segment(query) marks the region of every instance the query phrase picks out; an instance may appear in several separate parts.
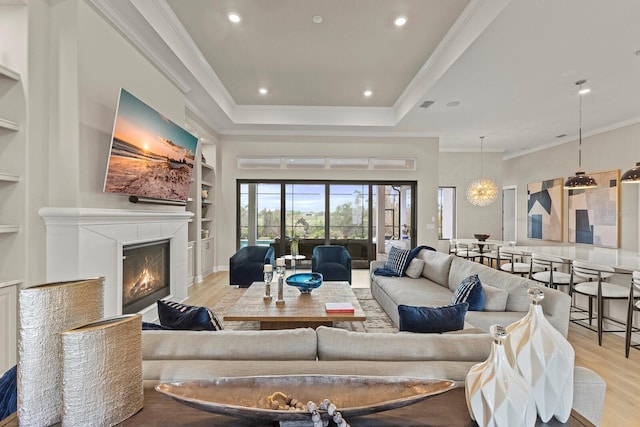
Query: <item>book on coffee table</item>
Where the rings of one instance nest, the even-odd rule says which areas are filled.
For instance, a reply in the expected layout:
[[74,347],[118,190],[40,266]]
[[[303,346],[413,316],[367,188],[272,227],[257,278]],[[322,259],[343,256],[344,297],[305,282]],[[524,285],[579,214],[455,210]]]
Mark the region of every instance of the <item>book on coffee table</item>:
[[347,303],[325,303],[326,312],[329,313],[354,313],[355,310],[353,305],[351,303],[345,302]]

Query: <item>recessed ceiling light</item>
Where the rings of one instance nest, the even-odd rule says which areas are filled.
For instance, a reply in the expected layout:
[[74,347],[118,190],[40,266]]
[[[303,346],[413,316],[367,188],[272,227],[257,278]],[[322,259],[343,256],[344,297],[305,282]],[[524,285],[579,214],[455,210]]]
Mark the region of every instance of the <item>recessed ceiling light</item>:
[[367,97],[373,96],[372,95],[372,91],[370,90],[365,90],[364,92],[364,96]]
[[319,15],[315,15],[317,16],[313,16],[312,21],[317,24],[319,24],[323,21],[323,17]]
[[229,14],[228,17],[229,20],[234,23],[239,23],[241,20],[240,16],[232,13],[233,14]]
[[403,16],[399,16],[401,17],[396,18],[394,22],[395,25],[399,27],[403,26],[406,24],[407,20],[407,18]]
[[461,104],[460,103],[459,101],[452,101],[446,104],[447,107],[455,107]]
[[268,93],[268,89],[264,88],[259,88],[259,90],[258,90],[260,94],[265,95]]

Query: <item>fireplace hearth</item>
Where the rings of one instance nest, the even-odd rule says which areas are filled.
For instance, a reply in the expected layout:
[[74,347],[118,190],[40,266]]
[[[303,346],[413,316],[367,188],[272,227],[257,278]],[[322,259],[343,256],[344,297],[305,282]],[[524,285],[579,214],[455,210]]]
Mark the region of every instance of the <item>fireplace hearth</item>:
[[122,310],[123,314],[133,314],[153,304],[158,300],[170,294],[169,272],[170,260],[170,240],[165,240],[145,243],[123,246],[123,275]]

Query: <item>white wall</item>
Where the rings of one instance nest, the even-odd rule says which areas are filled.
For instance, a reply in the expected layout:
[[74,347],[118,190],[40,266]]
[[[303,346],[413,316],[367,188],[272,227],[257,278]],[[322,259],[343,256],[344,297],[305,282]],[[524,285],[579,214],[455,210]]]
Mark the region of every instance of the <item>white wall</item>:
[[[517,185],[517,194],[518,208],[517,215],[518,243],[527,245],[554,244],[553,242],[531,239],[527,239],[527,213],[526,192],[528,183],[561,177],[565,179],[575,173],[578,163],[578,145],[576,140],[569,143],[504,161],[504,185]],[[640,123],[620,128],[582,139],[582,162],[586,173],[620,169],[621,174],[635,165],[635,161],[640,161]],[[636,251],[639,249],[639,186],[635,184],[620,185],[619,225],[621,249]],[[567,199],[567,191],[565,190],[563,242],[568,243]]]
[[177,207],[130,204],[126,196],[103,193],[102,189],[119,90],[122,86],[178,124],[185,124],[185,99],[181,91],[118,32],[87,1],[63,0],[52,2],[45,0],[29,0],[28,5],[28,30],[29,34],[28,57],[28,180],[27,201],[28,258],[39,261],[28,262],[26,284],[31,285],[43,282],[46,278],[45,257],[45,231],[43,222],[37,213],[42,206],[71,207],[114,208],[140,210],[169,210],[182,211],[184,207]]
[[[466,200],[466,187],[474,180],[480,178],[480,152],[440,152],[439,157],[439,186],[456,187],[456,238],[473,238],[473,234],[478,233],[489,234],[491,239],[502,240],[502,200],[501,191],[503,184],[502,153],[488,152],[483,153],[483,177],[493,179],[498,188],[499,192],[496,202],[486,207],[474,206]],[[440,241],[439,250],[447,250],[449,241]]]
[[[249,137],[221,136],[219,144],[217,178],[217,267],[222,268],[228,267],[228,259],[235,252],[236,232],[236,179],[314,179],[337,180],[398,180],[417,181],[418,192],[417,199],[417,244],[437,245],[437,229],[428,227],[437,211],[438,163],[439,144],[437,138],[411,138],[317,137]],[[329,156],[342,157],[411,157],[417,159],[417,171],[349,171],[327,170],[300,171],[290,170],[238,170],[236,160],[237,156],[312,156],[325,157]]]

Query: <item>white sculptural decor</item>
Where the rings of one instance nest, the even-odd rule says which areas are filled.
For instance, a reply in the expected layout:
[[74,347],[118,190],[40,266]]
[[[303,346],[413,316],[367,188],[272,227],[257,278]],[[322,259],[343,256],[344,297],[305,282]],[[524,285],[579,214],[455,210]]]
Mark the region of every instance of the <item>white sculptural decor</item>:
[[494,341],[488,359],[472,367],[466,377],[465,382],[465,396],[471,418],[477,422],[480,427],[534,427],[537,418],[535,402],[531,387],[513,368],[507,359],[503,343],[507,334],[505,328],[494,324],[489,330]]
[[548,422],[554,415],[558,421],[565,423],[569,419],[573,402],[573,379],[575,352],[571,345],[558,330],[553,327],[545,317],[540,303],[544,298],[544,292],[539,288],[529,288],[528,293],[531,303],[528,314],[518,321],[510,325],[506,328],[508,335],[504,345],[510,363],[525,379],[532,386],[535,398],[538,415],[543,422]]
[[46,284],[23,289],[19,292],[19,337],[18,380],[18,418],[20,426],[41,426],[54,424],[61,421],[62,409],[62,363],[60,339],[61,332],[101,319],[104,314],[104,277],[90,279]]

